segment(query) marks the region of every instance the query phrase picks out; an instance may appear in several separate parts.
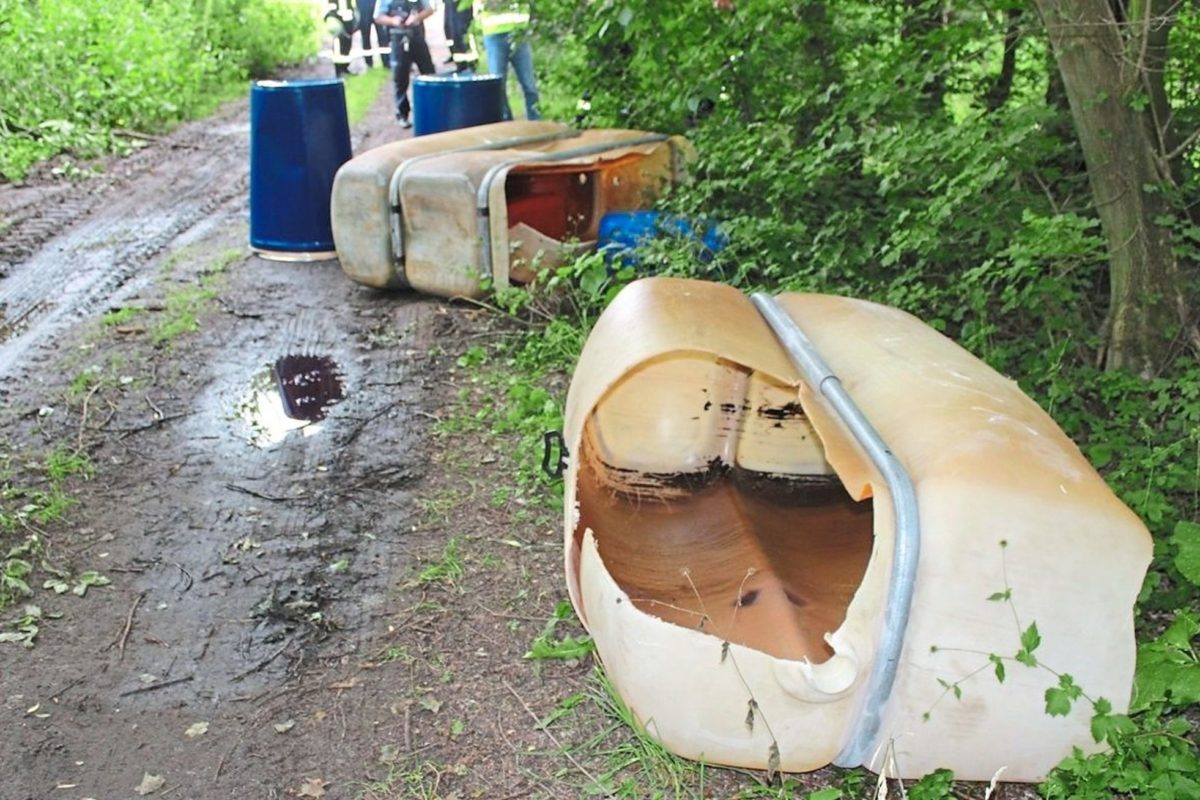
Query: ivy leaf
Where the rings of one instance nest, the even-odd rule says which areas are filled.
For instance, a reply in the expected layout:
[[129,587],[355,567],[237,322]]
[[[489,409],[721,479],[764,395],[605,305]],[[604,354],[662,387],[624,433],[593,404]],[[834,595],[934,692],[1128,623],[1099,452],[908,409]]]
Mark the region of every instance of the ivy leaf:
[[989,657],[989,661],[993,664],[996,677],[999,683],[1004,683],[1006,676],[1005,666],[1001,657],[995,654],[991,654]]
[[1012,595],[1012,589],[1007,589],[1002,592],[996,592],[989,596],[987,599],[992,602],[1007,601],[1011,599]]

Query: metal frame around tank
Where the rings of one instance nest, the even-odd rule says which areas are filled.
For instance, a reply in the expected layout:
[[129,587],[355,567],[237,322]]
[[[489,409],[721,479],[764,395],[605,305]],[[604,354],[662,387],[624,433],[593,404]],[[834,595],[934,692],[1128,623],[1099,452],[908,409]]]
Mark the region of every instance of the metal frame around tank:
[[868,680],[862,711],[850,736],[833,763],[844,768],[865,765],[873,756],[871,750],[879,733],[882,711],[889,698],[896,676],[911,608],[920,551],[920,524],[915,490],[905,469],[843,387],[839,378],[831,371],[800,327],[771,296],[756,292],[751,299],[787,352],[806,383],[826,398],[838,416],[884,478],[891,496],[895,521],[895,537],[889,586],[886,594],[882,637]]
[[401,183],[405,174],[412,165],[427,160],[457,153],[513,148],[580,136],[580,131],[568,128],[559,131],[511,138],[418,155],[406,160],[393,172],[389,184],[388,194],[393,258],[402,268],[404,259],[403,212],[400,194]]

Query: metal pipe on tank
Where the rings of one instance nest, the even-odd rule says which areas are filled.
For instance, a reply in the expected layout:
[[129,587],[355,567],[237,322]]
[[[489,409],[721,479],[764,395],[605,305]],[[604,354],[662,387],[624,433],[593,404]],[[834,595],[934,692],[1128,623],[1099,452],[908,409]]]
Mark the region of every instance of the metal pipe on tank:
[[852,767],[864,764],[871,758],[881,722],[882,711],[889,698],[897,672],[912,603],[920,550],[920,525],[915,491],[907,472],[858,407],[800,327],[782,308],[774,298],[764,293],[755,293],[751,299],[787,352],[804,380],[828,400],[833,409],[885,479],[892,499],[896,529],[891,572],[885,607],[882,636],[868,681],[862,712],[852,733],[833,763],[838,766]]

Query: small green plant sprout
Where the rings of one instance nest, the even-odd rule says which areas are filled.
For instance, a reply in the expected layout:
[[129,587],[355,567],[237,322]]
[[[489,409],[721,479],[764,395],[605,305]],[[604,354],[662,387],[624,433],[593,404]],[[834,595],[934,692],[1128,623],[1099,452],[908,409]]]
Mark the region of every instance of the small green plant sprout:
[[555,638],[557,626],[574,616],[570,602],[563,600],[557,604],[553,614],[536,638],[532,642],[529,650],[525,653],[524,658],[534,660],[581,660],[595,651],[595,644],[589,635],[577,637],[566,635]]
[[16,554],[18,548],[13,548],[5,559],[0,570],[0,611],[18,598],[31,596],[33,592],[26,579],[33,570],[33,564]]
[[31,649],[40,630],[40,622],[44,616],[58,616],[56,615],[44,615],[42,610],[38,605],[28,604],[22,609],[22,615],[12,622],[9,627],[13,627],[14,631],[6,631],[0,630],[0,643],[11,642],[20,644],[27,649]]
[[100,323],[103,327],[108,328],[121,326],[130,322],[142,312],[142,309],[130,306],[124,306],[107,312],[100,318]]
[[414,583],[419,586],[428,586],[440,584],[454,589],[465,573],[464,563],[459,552],[459,540],[455,537],[451,537],[445,545],[439,560],[423,568],[418,574]]
[[48,579],[43,582],[43,588],[51,590],[58,594],[64,594],[68,592],[78,597],[84,597],[89,588],[107,586],[111,584],[111,580],[95,571],[86,571],[79,574],[73,581],[66,578],[62,575],[57,575]]
[[1014,594],[1008,578],[1005,554],[1009,542],[1000,540],[1001,558],[1004,587],[987,598],[988,602],[1005,603],[1011,611],[1019,645],[1012,656],[951,648],[931,647],[930,652],[977,652],[984,659],[980,666],[956,680],[937,679],[944,690],[922,716],[927,722],[938,703],[951,694],[957,701],[963,697],[963,685],[978,675],[990,669],[999,683],[1004,683],[1008,675],[1007,666],[1014,663],[1032,669],[1041,669],[1051,674],[1058,682],[1045,690],[1044,697],[1044,712],[1051,716],[1067,716],[1077,700],[1083,699],[1090,704],[1094,712],[1091,727],[1096,742],[1104,741],[1111,734],[1128,726],[1128,716],[1112,714],[1112,703],[1104,697],[1093,698],[1087,695],[1070,674],[1058,672],[1038,658],[1037,652],[1043,640],[1035,620],[1023,626],[1014,601]]

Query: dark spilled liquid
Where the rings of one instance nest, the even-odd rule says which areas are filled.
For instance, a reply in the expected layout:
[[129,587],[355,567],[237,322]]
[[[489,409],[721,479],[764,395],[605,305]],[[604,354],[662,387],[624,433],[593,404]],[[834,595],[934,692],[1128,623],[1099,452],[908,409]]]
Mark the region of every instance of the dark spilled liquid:
[[292,419],[314,422],[325,418],[329,406],[344,398],[340,375],[336,363],[328,357],[307,355],[287,355],[278,359],[272,367],[272,373],[276,381],[286,414]]
[[325,418],[330,407],[345,397],[340,370],[336,362],[325,356],[291,354],[281,357],[254,377],[250,391],[238,407],[239,414],[250,427],[252,442],[261,448],[280,442],[291,430],[303,430],[307,435],[320,429],[316,424]]
[[[606,569],[642,612],[780,657],[823,662],[833,654],[823,636],[842,625],[847,608],[864,575],[873,544],[872,503],[852,501],[834,476],[778,477],[732,469],[708,470],[703,481],[640,474],[633,480],[584,453],[579,476],[580,523],[575,535],[579,540],[586,528],[592,529]],[[657,479],[660,491],[649,487]]]

